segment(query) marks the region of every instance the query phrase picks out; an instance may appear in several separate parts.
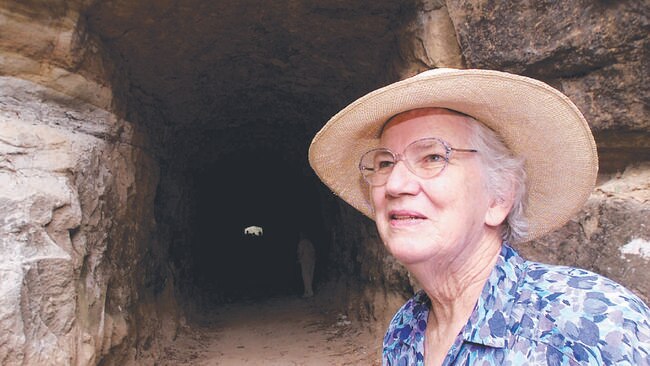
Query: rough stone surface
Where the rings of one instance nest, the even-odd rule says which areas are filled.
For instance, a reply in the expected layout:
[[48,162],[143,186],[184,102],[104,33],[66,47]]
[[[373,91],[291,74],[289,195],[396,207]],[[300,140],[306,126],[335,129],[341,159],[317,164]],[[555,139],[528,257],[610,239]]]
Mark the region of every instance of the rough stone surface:
[[647,118],[650,92],[648,80],[650,73],[648,66],[650,43],[648,36],[650,25],[647,15],[650,10],[650,3],[643,1],[550,1],[520,2],[472,0],[447,1],[467,66],[502,69],[543,79],[565,91],[584,113],[595,130],[609,129],[647,131],[649,127]]
[[399,58],[394,59],[394,68],[400,77],[406,77],[431,68],[440,67],[463,68],[464,64],[461,53],[460,47],[456,39],[456,33],[444,1],[436,0],[425,0],[420,3],[411,22],[404,26],[398,37],[399,47]]
[[157,181],[158,168],[146,151],[132,144],[134,134],[128,123],[103,110],[30,82],[3,76],[0,81],[0,214],[0,328],[5,329],[0,336],[0,362],[4,365],[78,365],[94,364],[114,349],[120,350],[118,360],[136,359],[135,347],[139,333],[147,336],[162,335],[158,305],[150,299],[157,297],[170,306],[165,316],[174,316],[173,286],[164,268],[149,268],[157,263],[150,237],[155,224],[153,220],[153,195]]
[[89,2],[80,0],[66,1],[55,0],[46,2],[30,1],[4,2],[0,7],[0,75],[14,76],[39,83],[52,89],[90,103],[104,109],[112,109],[114,88],[109,82],[113,79],[114,68],[110,59],[95,35],[90,33],[81,10],[89,6]]
[[[291,156],[306,156],[306,145],[286,140],[289,136],[304,142],[309,141],[319,126],[341,107],[362,94],[396,78],[389,65],[397,45],[395,32],[414,15],[412,3],[397,0],[346,2],[338,0],[312,1],[276,1],[263,4],[248,0],[235,3],[190,0],[182,3],[120,0],[108,2],[98,2],[87,11],[87,26],[98,35],[128,74],[132,96],[127,105],[128,114],[151,114],[145,120],[156,130],[167,130],[160,137],[163,144],[173,144],[176,150],[188,155],[188,163],[204,161],[206,156],[219,157],[234,149],[243,150],[283,144]],[[292,134],[282,133],[291,128]]]
[[601,164],[607,172],[622,171],[629,162],[650,160],[650,117],[650,41],[649,37],[650,21],[647,15],[650,11],[650,4],[646,1],[555,1],[515,2],[488,0],[446,1],[467,67],[500,69],[534,77],[547,82],[567,94],[584,114],[595,133],[599,147]]
[[618,175],[598,186],[593,194],[577,217],[555,232],[533,242],[519,245],[519,249],[524,256],[542,261],[584,268],[604,275],[626,286],[648,303],[650,299],[650,272],[646,271],[650,263],[649,251],[650,229],[650,163],[629,166],[622,174]]

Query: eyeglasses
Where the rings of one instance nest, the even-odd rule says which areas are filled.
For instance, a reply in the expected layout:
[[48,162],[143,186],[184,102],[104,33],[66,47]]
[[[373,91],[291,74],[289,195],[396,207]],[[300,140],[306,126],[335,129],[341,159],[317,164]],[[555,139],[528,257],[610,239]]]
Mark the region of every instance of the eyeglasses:
[[359,164],[359,169],[363,177],[370,185],[375,187],[385,185],[394,167],[399,161],[403,161],[410,172],[421,178],[426,179],[431,178],[439,174],[445,169],[449,162],[453,151],[474,153],[479,151],[474,149],[461,149],[453,148],[446,142],[437,138],[424,138],[415,141],[408,145],[404,150],[402,154],[395,153],[388,149],[384,148],[379,148],[368,151],[361,158]]

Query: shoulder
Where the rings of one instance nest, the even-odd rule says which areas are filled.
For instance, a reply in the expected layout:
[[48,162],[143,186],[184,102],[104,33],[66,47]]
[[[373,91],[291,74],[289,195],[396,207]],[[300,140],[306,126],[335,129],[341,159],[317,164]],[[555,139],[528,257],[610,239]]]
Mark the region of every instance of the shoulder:
[[400,307],[391,320],[391,326],[396,326],[405,324],[410,322],[417,318],[427,315],[429,307],[429,302],[427,296],[423,291],[419,291],[414,295]]
[[424,338],[429,305],[429,300],[423,292],[418,292],[399,309],[391,321],[383,340],[383,346],[382,357],[385,364],[391,364],[422,365],[424,361]]
[[600,314],[609,312],[613,310],[620,310],[631,315],[636,314],[647,320],[650,316],[650,311],[645,303],[625,287],[606,277],[587,270],[572,267],[551,265],[533,262],[528,262],[526,273],[521,290],[527,290],[536,295],[541,300],[537,305],[541,307],[547,307],[553,303],[570,304],[575,311],[583,311],[587,314]]
[[404,341],[413,336],[420,331],[423,335],[426,323],[429,307],[428,297],[421,291],[417,293],[404,304],[400,308],[393,317],[389,325],[385,338],[385,343],[389,343],[395,339]]
[[621,285],[605,277],[589,271],[571,267],[550,265],[532,262],[527,262],[526,271],[519,290],[521,310],[525,308],[523,318],[526,322],[535,323],[535,330],[531,332],[531,336],[576,360],[596,360],[600,363],[608,364],[615,363],[647,365],[650,361],[650,310],[637,296]]

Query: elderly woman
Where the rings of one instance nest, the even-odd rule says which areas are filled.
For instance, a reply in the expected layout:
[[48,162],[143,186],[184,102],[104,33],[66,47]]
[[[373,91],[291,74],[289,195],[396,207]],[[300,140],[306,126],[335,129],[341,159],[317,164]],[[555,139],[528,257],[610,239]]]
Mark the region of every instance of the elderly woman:
[[608,279],[585,270],[536,263],[523,259],[509,244],[530,241],[561,226],[579,210],[593,189],[597,172],[597,156],[594,140],[584,117],[565,95],[537,80],[497,71],[434,69],[380,89],[357,100],[333,117],[315,137],[310,148],[310,163],[323,182],[348,203],[375,221],[379,233],[389,252],[408,269],[422,288],[394,315],[384,339],[383,362],[388,365],[650,365],[650,311],[646,305],[630,291]]

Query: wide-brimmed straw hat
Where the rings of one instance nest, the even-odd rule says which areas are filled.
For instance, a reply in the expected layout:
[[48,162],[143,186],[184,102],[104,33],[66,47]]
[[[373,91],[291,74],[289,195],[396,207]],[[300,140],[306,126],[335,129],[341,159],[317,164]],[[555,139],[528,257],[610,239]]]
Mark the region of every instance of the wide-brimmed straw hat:
[[488,70],[433,69],[376,90],[358,99],[333,116],[314,138],[309,149],[309,161],[319,178],[337,195],[374,221],[369,195],[369,188],[358,170],[359,159],[363,153],[378,146],[380,130],[389,118],[404,111],[426,107],[437,107],[450,109],[469,115],[496,132],[515,155],[524,157],[528,191],[526,215],[529,227],[528,233],[520,242],[532,240],[560,227],[576,214],[593,191],[598,169],[596,146],[588,124],[576,106],[561,92],[538,80],[503,72]]

